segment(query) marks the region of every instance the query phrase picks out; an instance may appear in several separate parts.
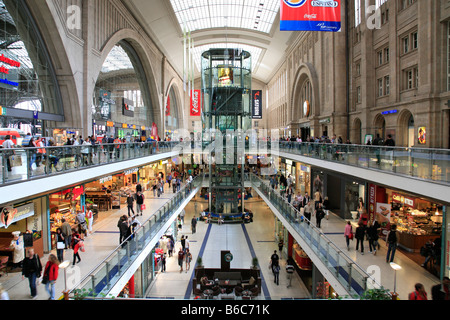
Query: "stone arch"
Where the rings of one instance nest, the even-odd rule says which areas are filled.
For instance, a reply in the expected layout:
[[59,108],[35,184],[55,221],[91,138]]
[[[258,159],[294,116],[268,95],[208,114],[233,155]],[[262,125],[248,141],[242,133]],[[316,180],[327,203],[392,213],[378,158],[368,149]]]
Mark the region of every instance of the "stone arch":
[[[186,117],[184,105],[183,101],[183,95],[176,79],[177,78],[172,78],[168,85],[164,95],[164,106],[168,98],[172,91],[176,100],[177,124],[178,128],[185,128],[186,124],[185,121]],[[164,123],[164,130],[165,128],[165,120]],[[165,112],[164,114],[163,113],[165,119]]]
[[381,138],[385,139],[386,129],[386,122],[385,117],[381,114],[380,113],[376,115],[373,122],[373,130],[374,138],[376,138],[377,134],[379,134]]
[[410,147],[414,145],[415,143],[414,117],[412,113],[407,109],[403,109],[399,114],[397,120],[397,124],[398,132],[396,136],[397,139],[396,144],[400,146]]
[[302,118],[302,102],[300,101],[301,97],[301,92],[302,88],[306,81],[310,80],[311,86],[311,92],[312,100],[310,107],[311,109],[310,116],[318,116],[320,112],[320,108],[318,106],[320,105],[319,84],[318,78],[317,74],[313,65],[309,63],[305,63],[300,65],[297,71],[294,80],[291,95],[291,118],[293,121],[297,121]]
[[353,121],[353,123],[350,132],[350,141],[355,144],[359,144],[364,143],[362,135],[362,123],[360,119],[359,118],[355,118]]
[[[143,76],[145,76],[147,89],[148,89],[148,101],[151,108],[152,121],[158,126],[159,134],[163,127],[163,108],[162,101],[160,101],[161,91],[157,84],[155,76],[154,68],[151,63],[151,50],[145,46],[146,40],[136,31],[129,29],[123,29],[113,34],[103,46],[101,50],[101,55],[98,64],[92,69],[93,81],[91,96],[92,96],[95,85],[101,69],[104,62],[114,46],[121,42],[126,43],[135,51],[140,63],[141,63],[142,67]],[[148,126],[151,127],[152,123],[149,123]]]

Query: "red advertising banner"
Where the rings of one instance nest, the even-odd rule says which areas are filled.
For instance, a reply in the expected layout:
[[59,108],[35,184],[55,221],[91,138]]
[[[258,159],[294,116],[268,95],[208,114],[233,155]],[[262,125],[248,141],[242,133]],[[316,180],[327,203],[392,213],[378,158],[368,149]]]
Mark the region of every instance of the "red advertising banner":
[[165,111],[165,115],[167,116],[170,116],[170,95],[169,97],[168,95],[167,100]]
[[369,221],[373,221],[374,217],[375,217],[376,207],[376,185],[372,184],[369,184],[368,201],[369,202],[368,207]]
[[200,116],[201,114],[201,91],[199,90],[192,90],[192,92],[190,102],[190,116]]
[[280,31],[320,31],[339,32],[341,29],[341,0],[280,0]]

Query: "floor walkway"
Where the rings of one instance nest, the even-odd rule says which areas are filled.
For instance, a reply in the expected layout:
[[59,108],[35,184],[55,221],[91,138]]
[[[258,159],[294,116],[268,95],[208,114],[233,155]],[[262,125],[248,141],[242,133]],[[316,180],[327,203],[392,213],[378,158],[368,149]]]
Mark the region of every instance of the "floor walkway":
[[[181,246],[179,241],[182,234],[188,237],[193,258],[190,268],[186,273],[185,265],[181,274],[175,257],[167,258],[167,272],[157,274],[146,297],[153,298],[192,299],[192,290],[189,285],[198,255],[202,256],[205,267],[220,267],[220,250],[230,250],[233,256],[230,268],[250,268],[253,255],[258,257],[263,279],[262,296],[272,300],[287,299],[306,299],[310,297],[308,291],[298,275],[294,274],[291,287],[287,288],[289,280],[285,271],[286,256],[282,255],[280,279],[279,285],[274,284],[272,273],[267,266],[273,250],[278,250],[275,234],[274,215],[266,204],[255,197],[245,205],[254,212],[254,222],[249,224],[209,225],[203,222],[198,223],[196,233],[192,234],[190,222],[193,215],[199,213],[206,206],[206,202],[192,200],[186,208],[185,224],[177,239],[176,250]],[[94,226],[94,233],[85,239],[86,252],[81,253],[81,262],[67,269],[67,275],[78,272],[82,279],[120,244],[117,223],[120,216],[127,213],[126,206],[121,209],[100,213],[100,219]],[[346,221],[331,213],[330,218],[322,221],[322,230],[328,238],[345,251],[352,259],[369,273],[374,275],[383,286],[392,290],[394,286],[394,272],[385,261],[386,249],[384,242],[380,240],[381,248],[375,257],[366,250],[364,256],[354,250],[356,242],[351,243],[351,250],[347,252],[343,232]],[[421,282],[431,296],[431,286],[438,283],[438,279],[398,250],[394,261],[403,268],[397,272],[397,290],[400,299],[406,299],[408,293],[412,291],[415,283]],[[27,278],[22,280],[20,272],[13,272],[6,276],[2,276],[0,280],[12,300],[29,300],[30,296]],[[154,198],[153,193],[147,191],[145,202],[147,209],[139,220],[143,223],[173,196],[171,191],[164,193],[161,198]],[[64,276],[62,271],[56,285],[57,297],[60,297],[64,287]],[[38,285],[38,299],[45,301],[48,297],[43,285]],[[65,259],[72,261],[72,250],[65,251]],[[44,266],[48,259],[46,254],[41,260]],[[68,283],[69,286],[77,283]]]

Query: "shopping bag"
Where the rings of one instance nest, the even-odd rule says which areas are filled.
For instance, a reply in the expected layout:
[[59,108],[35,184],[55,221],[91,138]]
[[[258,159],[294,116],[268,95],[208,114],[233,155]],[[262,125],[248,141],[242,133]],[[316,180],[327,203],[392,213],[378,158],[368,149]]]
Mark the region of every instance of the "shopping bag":
[[143,205],[142,203],[141,208],[142,211],[146,209],[146,207],[144,203]]
[[79,245],[79,249],[81,252],[85,252],[85,248],[84,243],[83,241],[80,241]]
[[353,240],[354,237],[353,232],[350,232],[349,236],[348,236],[350,240]]

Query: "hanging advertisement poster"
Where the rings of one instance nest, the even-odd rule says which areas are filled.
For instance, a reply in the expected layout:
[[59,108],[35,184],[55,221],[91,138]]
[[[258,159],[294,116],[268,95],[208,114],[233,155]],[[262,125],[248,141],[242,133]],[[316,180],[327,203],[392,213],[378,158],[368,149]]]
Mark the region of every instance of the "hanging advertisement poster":
[[192,92],[190,102],[190,116],[200,116],[201,114],[201,95],[200,90],[192,90]]
[[262,119],[262,91],[260,90],[253,90],[252,93],[252,119]]
[[390,204],[382,203],[376,203],[376,217],[378,222],[381,226],[381,231],[383,235],[386,235],[388,230],[390,229],[391,206]]
[[421,144],[426,144],[426,127],[419,127],[418,132],[418,143]]
[[170,96],[168,96],[167,99],[165,111],[165,115],[168,116],[170,116]]
[[339,32],[341,29],[341,0],[281,0],[280,13],[280,31],[320,31]]

